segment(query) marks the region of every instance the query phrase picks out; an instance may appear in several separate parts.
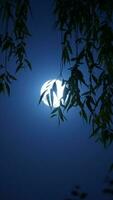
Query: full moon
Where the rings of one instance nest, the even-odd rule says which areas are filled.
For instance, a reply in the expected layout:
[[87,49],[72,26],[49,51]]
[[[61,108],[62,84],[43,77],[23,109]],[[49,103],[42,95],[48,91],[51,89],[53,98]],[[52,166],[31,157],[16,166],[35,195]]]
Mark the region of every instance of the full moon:
[[[65,84],[62,84],[62,81],[54,79],[55,80],[49,80],[44,83],[41,88],[40,95],[43,95],[43,98],[42,99],[43,103],[47,105],[48,106],[54,107],[55,108],[60,106],[60,102],[61,102],[63,98],[63,94],[65,86]],[[52,100],[51,95],[52,93],[53,98]],[[49,103],[48,101],[49,98]],[[55,91],[54,89],[55,87]]]

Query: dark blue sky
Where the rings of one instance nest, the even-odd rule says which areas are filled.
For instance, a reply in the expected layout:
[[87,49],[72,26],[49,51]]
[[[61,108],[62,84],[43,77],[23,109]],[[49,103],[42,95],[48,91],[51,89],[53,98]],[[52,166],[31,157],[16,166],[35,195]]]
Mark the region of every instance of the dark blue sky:
[[59,73],[60,57],[60,40],[59,33],[55,32],[54,19],[52,15],[52,6],[51,1],[47,0],[36,1],[32,0],[33,18],[30,23],[30,25],[32,32],[32,37],[29,42],[29,47],[28,52],[31,59],[33,70],[19,73],[18,80],[12,85],[11,96],[9,97],[1,95],[0,98],[0,200],[62,200],[67,197],[76,184],[80,184],[83,190],[89,193],[89,198],[87,199],[94,200],[96,199],[101,200],[105,199],[101,195],[101,190],[103,187],[104,179],[107,174],[107,171],[112,160],[112,146],[106,150],[102,145],[95,143],[93,139],[89,139],[90,127],[82,122],[76,109],[69,112],[67,121],[59,126],[57,120],[51,119],[49,115],[50,111],[48,107],[44,105],[38,105],[38,101],[41,87],[46,80],[56,78]]

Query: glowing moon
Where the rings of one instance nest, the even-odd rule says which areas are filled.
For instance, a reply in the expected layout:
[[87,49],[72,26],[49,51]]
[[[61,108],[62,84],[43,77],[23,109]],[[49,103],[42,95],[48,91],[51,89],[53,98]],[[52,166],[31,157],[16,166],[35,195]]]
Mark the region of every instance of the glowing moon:
[[[62,101],[63,95],[65,84],[62,85],[62,81],[58,80],[54,80],[56,79],[52,80],[49,80],[44,83],[41,88],[40,95],[44,94],[42,100],[44,103],[45,104],[48,106],[54,107],[55,108],[60,106],[60,101]],[[50,94],[53,87],[54,87],[54,83],[56,87],[56,91],[55,93],[54,88],[52,92],[53,92],[52,96],[53,94],[53,101],[51,98],[51,94]],[[49,98],[49,104],[48,102],[47,95]]]

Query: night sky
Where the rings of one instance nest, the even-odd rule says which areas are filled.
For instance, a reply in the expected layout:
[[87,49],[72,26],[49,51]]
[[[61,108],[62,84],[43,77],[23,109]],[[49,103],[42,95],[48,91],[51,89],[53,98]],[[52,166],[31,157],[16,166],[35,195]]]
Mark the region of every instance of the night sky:
[[11,89],[11,97],[0,95],[0,200],[62,200],[67,197],[68,197],[72,189],[79,184],[83,190],[89,193],[87,200],[103,200],[104,198],[101,194],[104,184],[104,180],[113,157],[112,156],[113,148],[111,145],[107,150],[100,144],[95,143],[94,138],[89,138],[90,127],[82,121],[76,109],[70,111],[67,115],[68,120],[59,126],[57,119],[51,119],[49,114],[50,110],[45,104],[38,105],[39,96],[41,87],[45,81],[56,78],[59,73],[61,46],[60,48],[60,34],[55,29],[54,23],[55,19],[52,14],[52,9],[53,3],[49,0],[44,0],[39,1],[32,0],[32,8],[33,16],[29,23],[32,34],[32,36],[29,41],[28,55],[31,60],[33,71],[26,70],[19,73],[17,81],[13,82]]

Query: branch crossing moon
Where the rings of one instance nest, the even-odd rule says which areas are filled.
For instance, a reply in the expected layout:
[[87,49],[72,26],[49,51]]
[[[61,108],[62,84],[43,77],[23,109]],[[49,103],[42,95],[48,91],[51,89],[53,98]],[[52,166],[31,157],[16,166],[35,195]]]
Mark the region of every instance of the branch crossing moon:
[[44,83],[41,88],[40,95],[44,96],[42,98],[43,103],[47,105],[47,106],[54,107],[54,108],[59,107],[61,102],[63,103],[63,95],[65,86],[66,85],[62,83],[62,81],[54,79],[53,80],[49,80]]

